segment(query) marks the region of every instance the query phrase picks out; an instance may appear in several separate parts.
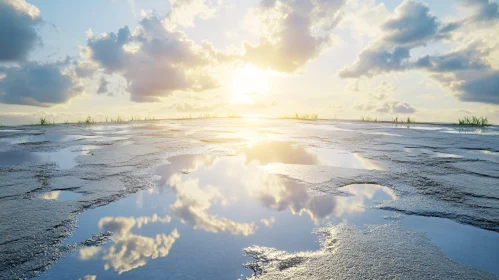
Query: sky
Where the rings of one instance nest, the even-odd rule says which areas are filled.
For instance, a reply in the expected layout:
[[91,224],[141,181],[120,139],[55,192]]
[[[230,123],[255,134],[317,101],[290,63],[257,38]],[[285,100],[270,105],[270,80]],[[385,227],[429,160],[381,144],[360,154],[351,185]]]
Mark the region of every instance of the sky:
[[320,118],[360,119],[363,115],[386,121],[396,117],[428,122],[454,122],[466,115],[487,116],[492,123],[499,123],[499,6],[496,0],[259,0],[79,0],[56,1],[48,0],[0,0],[0,125],[34,124],[42,116],[59,123],[82,120],[90,115],[99,122],[107,118],[175,118],[208,114],[223,116],[229,114],[276,117],[300,113],[318,114]]

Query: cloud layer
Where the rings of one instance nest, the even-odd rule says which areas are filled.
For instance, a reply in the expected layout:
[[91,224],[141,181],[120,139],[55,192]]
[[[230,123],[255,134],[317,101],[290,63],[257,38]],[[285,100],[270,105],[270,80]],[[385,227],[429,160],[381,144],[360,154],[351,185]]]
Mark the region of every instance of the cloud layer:
[[197,44],[186,38],[185,34],[179,31],[167,29],[168,18],[153,16],[148,16],[141,20],[133,35],[127,26],[123,27],[116,33],[111,32],[97,37],[92,37],[88,39],[87,45],[90,51],[91,60],[96,63],[107,73],[120,73],[127,81],[132,102],[159,102],[161,97],[167,96],[176,91],[204,91],[218,87],[218,83],[210,73],[208,69],[217,65],[223,59],[223,55],[217,53],[209,43]]
[[[411,51],[417,47],[424,47],[430,43],[445,40],[452,40],[452,36],[465,24],[479,24],[485,21],[498,21],[498,5],[486,0],[462,0],[458,3],[473,9],[473,15],[460,21],[442,23],[436,17],[432,15],[427,5],[410,0],[405,0],[401,5],[397,7],[392,18],[386,21],[382,28],[382,35],[359,53],[355,62],[339,71],[339,76],[345,78],[351,78],[370,77],[390,72],[416,70],[422,70],[430,73],[432,77],[451,90],[461,101],[499,104],[499,84],[497,80],[499,71],[493,68],[487,60],[490,50],[483,41],[471,41],[445,54],[427,55],[414,60],[411,56]],[[395,106],[396,111],[411,111],[408,107]]]
[[70,73],[62,71],[67,62],[44,63],[26,62],[16,66],[5,68],[0,68],[0,74],[5,75],[0,81],[0,103],[48,107],[60,103],[64,103],[83,92],[83,87],[75,77]]
[[259,7],[253,11],[260,22],[262,32],[259,45],[252,45],[247,43],[244,45],[245,51],[244,59],[265,68],[269,67],[275,70],[283,72],[293,72],[310,60],[314,59],[327,47],[331,44],[330,32],[336,25],[340,18],[340,10],[346,1],[342,0],[298,1],[274,0],[262,0]]
[[0,33],[2,37],[0,41],[0,62],[5,61],[21,61],[26,59],[30,51],[35,47],[37,42],[41,40],[38,35],[36,29],[41,22],[38,9],[34,6],[25,2],[24,0],[0,0]]
[[[114,244],[107,250],[103,256],[105,263],[104,268],[107,270],[112,267],[118,274],[146,265],[147,261],[160,257],[164,257],[168,256],[170,250],[175,242],[180,236],[178,230],[174,229],[169,235],[163,234],[157,234],[154,238],[138,235],[130,232],[135,227],[139,229],[144,225],[151,223],[169,223],[171,219],[168,215],[162,218],[155,214],[150,217],[140,217],[136,218],[130,217],[104,217],[99,222],[99,228],[111,231],[115,233],[112,238]],[[80,252],[80,256],[84,255],[86,259],[90,259],[89,255],[98,253],[98,250],[88,252]]]

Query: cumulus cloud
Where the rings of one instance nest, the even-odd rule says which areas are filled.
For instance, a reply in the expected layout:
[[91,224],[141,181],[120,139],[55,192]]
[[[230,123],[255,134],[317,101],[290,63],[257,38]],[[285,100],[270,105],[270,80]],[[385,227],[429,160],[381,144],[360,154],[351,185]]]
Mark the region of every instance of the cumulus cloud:
[[388,20],[383,26],[383,28],[386,33],[384,39],[388,43],[392,43],[401,46],[410,47],[424,44],[425,43],[436,35],[439,27],[436,17],[431,14],[428,6],[427,5],[412,1],[404,1],[401,5],[396,8],[394,17]]
[[167,29],[165,25],[165,18],[160,18],[156,16],[148,16],[141,20],[135,31],[132,35],[128,27],[121,28],[117,33],[107,33],[98,37],[89,37],[87,45],[90,52],[90,58],[109,73],[120,73],[127,81],[127,88],[131,95],[131,100],[138,102],[158,102],[160,98],[171,94],[176,91],[202,91],[217,88],[218,84],[207,69],[225,58],[222,54],[217,53],[211,45],[207,43],[197,44],[186,38],[185,34],[181,32]]
[[212,215],[207,212],[213,202],[218,200],[225,204],[225,199],[218,189],[212,186],[208,186],[203,188],[199,188],[198,180],[190,179],[184,181],[178,174],[173,174],[169,179],[169,184],[176,193],[177,199],[170,207],[171,211],[184,222],[186,221],[192,224],[195,229],[199,228],[209,232],[229,232],[236,235],[244,235],[246,236],[254,234],[256,227],[253,223],[244,223],[236,222],[226,218]]
[[489,0],[457,0],[462,5],[473,9],[473,15],[470,19],[476,22],[484,22],[494,20],[499,20],[499,4]]
[[57,104],[64,103],[83,92],[83,88],[76,76],[64,68],[69,62],[41,63],[31,62],[21,63],[20,66],[16,66],[5,68],[0,68],[0,74],[5,75],[0,81],[0,102],[8,104],[28,105],[44,107],[48,107]]
[[275,218],[273,217],[269,217],[271,218],[262,218],[260,221],[261,223],[267,227],[271,227],[275,222]]
[[369,77],[383,73],[394,71],[400,71],[413,67],[413,63],[409,61],[411,49],[420,46],[424,45],[433,40],[437,40],[446,37],[449,31],[453,30],[446,25],[441,24],[431,13],[427,5],[410,0],[406,0],[396,8],[394,16],[385,22],[382,26],[382,36],[360,52],[356,61],[351,65],[343,69],[339,73],[340,77],[347,78],[351,78],[365,76]]
[[371,101],[364,103],[358,103],[353,107],[356,109],[365,112],[387,113],[388,114],[411,114],[416,112],[416,109],[409,104],[405,102],[396,101],[376,102]]
[[88,39],[88,47],[92,50],[91,55],[92,59],[97,62],[110,72],[123,69],[126,66],[128,57],[123,46],[129,42],[131,34],[129,29],[126,25],[116,33],[112,32],[104,34],[98,38],[92,37]]
[[37,28],[42,21],[39,15],[39,10],[34,6],[22,0],[0,0],[0,34],[2,34],[2,40],[0,40],[0,61],[21,61],[25,60],[29,52],[35,47],[37,42],[41,42],[37,32]]
[[247,43],[244,45],[245,51],[244,59],[262,67],[269,67],[275,70],[283,72],[293,72],[307,62],[317,57],[325,48],[331,44],[330,30],[335,27],[340,18],[340,11],[345,2],[344,0],[296,1],[278,0],[274,1],[262,0],[259,7],[252,12],[258,15],[255,17],[260,21],[262,33],[260,36],[260,43],[256,46]]
[[463,72],[455,73],[453,77],[445,77],[445,75],[436,75],[435,77],[450,88],[456,92],[459,99],[463,101],[495,104],[499,105],[499,71],[496,70],[489,69],[481,72],[473,71],[475,72]]
[[345,78],[355,78],[363,76],[367,76],[369,77],[386,72],[400,70],[405,70],[409,64],[407,60],[410,58],[409,49],[402,47],[398,47],[388,50],[383,49],[379,47],[368,47],[359,54],[356,62],[352,66],[342,69],[339,73],[340,77]]
[[[491,51],[489,46],[482,41],[475,40],[445,54],[435,54],[423,56],[418,59],[411,59],[411,50],[442,39],[451,39],[451,35],[462,26],[464,22],[490,20],[495,19],[498,9],[497,4],[484,0],[461,0],[460,4],[474,8],[474,15],[469,18],[459,21],[442,24],[430,11],[427,5],[410,0],[406,0],[396,8],[394,16],[383,24],[381,37],[373,42],[360,53],[354,63],[339,72],[340,77],[347,78],[368,77],[394,71],[423,70],[431,73],[433,77],[443,85],[453,91],[458,98],[463,101],[499,104],[498,85],[496,80],[498,71],[491,66],[487,59]],[[414,110],[410,106],[389,104],[383,104],[377,108],[377,112],[410,112]]]
[[85,247],[80,249],[79,252],[79,258],[84,261],[89,260],[93,258],[100,252],[101,248],[99,247],[91,246],[93,247]]
[[454,72],[464,70],[485,70],[491,66],[483,59],[488,55],[489,51],[487,48],[482,48],[482,42],[471,42],[463,48],[451,51],[449,53],[442,55],[428,55],[421,58],[414,64],[416,68],[420,67],[432,72]]
[[99,86],[97,92],[99,94],[103,94],[108,93],[108,87],[109,83],[106,79],[106,78],[102,76],[99,82]]
[[477,102],[495,104],[499,104],[499,83],[497,78],[499,77],[499,70],[493,68],[485,59],[490,52],[489,48],[483,47],[483,42],[471,42],[461,48],[442,55],[427,56],[422,58],[417,62],[417,66],[430,72],[433,73],[433,77],[443,85],[452,90],[460,100],[468,102]]
[[136,218],[130,217],[104,217],[99,222],[99,228],[115,232],[112,238],[114,244],[107,250],[103,256],[105,262],[104,267],[107,270],[112,268],[119,274],[145,265],[148,260],[168,256],[170,250],[175,242],[180,236],[178,230],[174,229],[169,235],[163,234],[158,234],[153,238],[139,235],[131,233],[131,229],[135,227],[139,228],[149,223],[168,223],[172,219],[168,216],[161,218],[155,214],[150,217],[140,217]]
[[190,27],[194,27],[194,20],[197,16],[202,19],[207,19],[213,17],[218,11],[221,5],[222,1],[218,0],[170,0],[170,10],[168,14],[166,19],[166,23],[170,28],[174,28],[177,26]]
[[409,114],[416,112],[416,111],[410,104],[403,102],[392,102],[390,105],[392,113]]

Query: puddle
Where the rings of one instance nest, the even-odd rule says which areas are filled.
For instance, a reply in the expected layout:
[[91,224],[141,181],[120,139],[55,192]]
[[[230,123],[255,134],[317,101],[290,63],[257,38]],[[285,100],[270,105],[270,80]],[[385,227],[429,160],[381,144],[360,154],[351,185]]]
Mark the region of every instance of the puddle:
[[[279,160],[276,154],[258,154],[254,148],[242,149],[236,156],[186,155],[169,158],[170,163],[159,167],[155,173],[160,177],[155,188],[142,191],[120,201],[84,213],[79,217],[77,229],[65,243],[70,244],[83,241],[96,233],[108,230],[114,232],[112,240],[102,247],[86,247],[62,259],[39,278],[46,279],[62,275],[75,279],[88,274],[97,275],[97,278],[119,278],[156,277],[167,271],[172,278],[183,279],[207,278],[212,279],[234,279],[250,273],[240,265],[246,261],[240,250],[254,244],[292,251],[315,250],[319,249],[316,235],[311,234],[314,228],[329,222],[336,224],[346,221],[361,226],[367,223],[382,224],[390,222],[382,217],[392,212],[368,208],[377,200],[397,199],[392,190],[378,185],[354,185],[343,187],[346,196],[315,196],[308,193],[306,185],[264,172],[260,165]],[[294,163],[293,157],[287,157],[286,153],[290,148],[299,155],[299,162],[312,164],[321,160],[315,154],[311,155],[295,145],[284,147],[282,161]]]
[[69,191],[50,191],[52,192],[47,192],[42,194],[40,197],[41,198],[47,200],[51,200],[68,201],[73,200],[78,197],[82,195],[80,194]]
[[13,144],[35,143],[40,142],[60,142],[73,141],[85,139],[91,139],[99,137],[97,136],[71,135],[68,135],[60,133],[44,133],[46,134],[20,136],[11,138],[1,138],[0,143]]
[[262,165],[273,163],[311,165],[320,165],[359,169],[380,170],[385,170],[373,162],[365,158],[358,154],[342,150],[321,148],[307,148],[292,142],[259,142],[240,149],[239,153],[244,155],[247,163],[254,161]]
[[436,152],[433,151],[429,149],[419,148],[404,148],[404,151],[409,154],[416,155],[425,155],[438,158],[454,158],[456,159],[463,158],[463,156],[455,154],[450,153]]
[[38,152],[16,151],[10,151],[0,152],[0,166],[8,166],[22,164],[30,162],[42,162],[47,163],[52,162],[56,164],[61,170],[67,170],[72,168],[77,165],[75,158],[81,155],[87,155],[90,151],[90,150],[98,148],[98,146],[76,146],[67,148],[54,152]]
[[[308,149],[289,142],[263,142],[239,148],[230,156],[196,155],[182,155],[169,158],[168,163],[156,168],[157,179],[155,188],[144,190],[116,202],[82,213],[78,219],[78,226],[73,233],[64,243],[71,244],[81,242],[99,232],[110,231],[114,233],[108,243],[102,246],[84,247],[58,261],[47,271],[40,275],[40,279],[66,278],[77,279],[86,275],[96,275],[98,279],[116,278],[131,279],[164,277],[165,270],[172,279],[228,279],[243,278],[252,274],[241,266],[248,259],[240,252],[244,248],[254,245],[270,247],[289,252],[319,250],[317,236],[312,234],[314,228],[331,224],[335,225],[345,222],[360,228],[391,223],[400,223],[404,230],[422,231],[448,256],[454,260],[496,273],[494,266],[498,249],[496,245],[485,248],[486,244],[499,244],[497,234],[445,220],[425,217],[407,216],[373,208],[378,202],[399,199],[391,188],[373,184],[361,184],[349,185],[339,188],[346,196],[333,195],[315,196],[308,192],[305,184],[266,172],[262,166],[274,164],[289,165],[337,165],[350,168],[368,168],[365,162],[354,155],[344,151],[319,148]],[[478,235],[482,240],[473,237]]]
[[499,275],[499,267],[497,263],[499,251],[499,235],[495,232],[485,230],[467,225],[460,224],[446,219],[432,217],[410,216],[405,216],[401,221],[402,226],[410,230],[424,232],[429,239],[439,247],[440,250],[450,258],[461,263],[470,265],[478,269],[490,272]]

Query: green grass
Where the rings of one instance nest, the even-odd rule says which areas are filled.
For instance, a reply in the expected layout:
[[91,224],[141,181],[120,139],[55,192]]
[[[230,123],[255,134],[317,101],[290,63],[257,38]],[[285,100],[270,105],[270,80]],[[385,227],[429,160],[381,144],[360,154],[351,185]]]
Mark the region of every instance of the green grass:
[[305,120],[317,120],[318,118],[318,114],[314,113],[310,114],[308,113],[300,114],[296,113],[293,115],[286,115],[279,118],[282,119],[288,119]]
[[463,119],[459,119],[458,123],[459,125],[468,126],[488,126],[492,125],[488,122],[488,118],[486,117],[469,116],[465,116]]
[[45,117],[40,117],[39,121],[39,125],[44,126],[51,125],[55,124],[55,121],[51,122]]
[[77,122],[80,124],[87,124],[85,125],[93,124],[95,123],[95,119],[93,118],[89,115],[85,120],[81,120]]
[[190,114],[186,116],[177,118],[178,119],[182,120],[187,119],[206,119],[225,118],[243,118],[243,116],[231,113],[226,114],[225,116],[221,116],[217,114],[210,114],[206,113],[208,114],[201,114],[196,117],[197,116],[193,116]]
[[361,121],[364,122],[376,122],[378,121],[377,117],[375,118],[370,117],[372,116],[361,116]]

